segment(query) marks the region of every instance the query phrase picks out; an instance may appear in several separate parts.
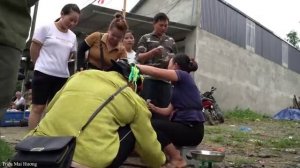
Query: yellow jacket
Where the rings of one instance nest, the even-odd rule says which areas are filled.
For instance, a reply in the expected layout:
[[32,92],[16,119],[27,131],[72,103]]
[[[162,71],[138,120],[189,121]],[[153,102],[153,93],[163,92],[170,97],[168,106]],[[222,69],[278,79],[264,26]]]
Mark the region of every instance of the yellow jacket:
[[[148,109],[145,101],[141,98],[128,86],[120,93],[108,104],[98,114],[79,136],[76,140],[76,148],[73,160],[78,163],[85,166],[103,168],[109,166],[117,154],[119,146],[119,137],[117,131],[119,127],[129,124],[136,139],[136,149],[145,163],[152,167],[160,167],[165,161],[165,156],[161,150],[161,146],[157,140],[157,136],[151,125],[150,120],[151,114]],[[77,73],[71,77],[61,90],[57,93],[47,108],[47,113],[40,123],[34,135],[44,135],[53,136],[70,135],[77,136],[80,129],[87,121],[92,114],[99,106],[105,100],[119,88],[127,84],[122,75],[116,72],[106,72],[95,70],[88,70]]]

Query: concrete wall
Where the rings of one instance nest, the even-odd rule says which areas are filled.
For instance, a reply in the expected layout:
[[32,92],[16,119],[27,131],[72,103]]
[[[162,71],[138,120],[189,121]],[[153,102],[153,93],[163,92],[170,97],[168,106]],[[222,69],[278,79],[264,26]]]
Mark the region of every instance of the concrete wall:
[[[212,34],[211,34],[198,28],[192,34],[197,36],[196,45],[197,60],[200,68],[194,75],[195,80],[202,92],[209,90],[211,86],[215,86],[217,89],[215,96],[221,107],[225,110],[232,109],[237,106],[241,108],[248,108],[266,114],[273,115],[282,109],[292,105],[292,98],[294,94],[300,96],[300,75],[249,51],[242,48]],[[194,46],[194,42],[192,42],[186,46],[193,46]],[[186,49],[190,51],[189,47]]]

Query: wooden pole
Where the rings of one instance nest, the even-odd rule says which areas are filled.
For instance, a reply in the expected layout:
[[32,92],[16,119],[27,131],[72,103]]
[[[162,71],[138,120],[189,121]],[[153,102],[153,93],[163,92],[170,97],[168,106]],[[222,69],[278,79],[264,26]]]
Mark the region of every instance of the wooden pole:
[[125,19],[126,16],[126,4],[127,0],[124,0],[123,5],[123,15]]

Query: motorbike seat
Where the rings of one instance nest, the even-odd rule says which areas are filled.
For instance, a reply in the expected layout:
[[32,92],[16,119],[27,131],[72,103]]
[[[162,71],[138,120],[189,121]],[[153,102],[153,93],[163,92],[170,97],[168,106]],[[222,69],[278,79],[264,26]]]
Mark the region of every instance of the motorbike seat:
[[204,97],[203,96],[202,101],[213,101],[213,100],[209,98]]

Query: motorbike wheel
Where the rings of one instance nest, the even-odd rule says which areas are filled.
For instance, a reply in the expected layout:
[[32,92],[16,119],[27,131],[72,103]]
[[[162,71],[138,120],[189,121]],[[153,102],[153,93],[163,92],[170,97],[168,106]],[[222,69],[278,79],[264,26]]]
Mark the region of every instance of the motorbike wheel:
[[223,114],[219,113],[217,113],[217,117],[219,122],[222,123],[224,123],[224,118]]
[[215,125],[216,124],[211,113],[208,109],[205,109],[203,113],[204,113],[205,120],[206,120],[209,125]]
[[224,116],[221,110],[218,105],[219,104],[215,104],[215,106],[214,106],[217,118],[217,119],[219,122],[220,123],[224,123]]

